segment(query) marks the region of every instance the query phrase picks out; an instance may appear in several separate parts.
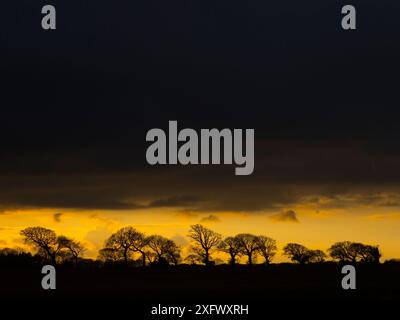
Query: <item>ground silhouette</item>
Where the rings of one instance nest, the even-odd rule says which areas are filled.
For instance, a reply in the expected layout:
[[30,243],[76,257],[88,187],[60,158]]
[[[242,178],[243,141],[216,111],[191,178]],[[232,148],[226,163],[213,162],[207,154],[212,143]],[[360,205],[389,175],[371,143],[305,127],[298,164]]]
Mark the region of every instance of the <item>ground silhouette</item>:
[[[31,227],[20,231],[25,241],[34,249],[31,253],[19,248],[0,248],[0,300],[37,305],[56,306],[78,305],[87,307],[93,304],[99,306],[129,305],[142,320],[149,315],[150,308],[156,304],[183,305],[210,304],[248,304],[253,312],[265,313],[279,310],[285,314],[301,310],[317,314],[316,306],[324,306],[341,318],[341,307],[351,307],[354,312],[360,308],[381,309],[378,305],[400,301],[400,261],[395,260],[380,262],[381,255],[379,247],[348,241],[334,243],[327,251],[309,249],[301,244],[291,243],[285,245],[282,250],[293,263],[274,263],[273,259],[278,249],[276,241],[266,236],[257,236],[245,233],[223,239],[219,234],[200,225],[194,225],[191,230],[193,252],[187,258],[181,257],[179,246],[171,240],[159,235],[147,236],[131,227],[125,227],[112,234],[105,242],[105,247],[100,250],[98,259],[88,259],[81,256],[85,248],[78,242],[64,236],[58,236],[51,230],[39,227]],[[43,290],[41,286],[42,275],[41,270],[45,264],[55,264],[57,273],[57,290]],[[357,290],[344,290],[340,283],[344,276],[341,271],[344,264],[353,264],[356,268]],[[214,253],[218,251],[224,252],[228,257],[224,264],[215,265]],[[256,261],[255,255],[263,259]]]

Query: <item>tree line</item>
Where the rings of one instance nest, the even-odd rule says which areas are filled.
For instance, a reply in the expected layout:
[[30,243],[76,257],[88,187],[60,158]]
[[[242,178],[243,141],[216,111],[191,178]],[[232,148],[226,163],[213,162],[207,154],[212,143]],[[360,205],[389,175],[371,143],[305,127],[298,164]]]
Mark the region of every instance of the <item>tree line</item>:
[[[105,264],[114,264],[131,265],[138,264],[142,266],[151,265],[176,265],[184,263],[195,264],[214,265],[217,260],[212,258],[218,252],[223,252],[229,256],[227,263],[233,266],[239,263],[244,257],[248,265],[253,265],[258,257],[262,257],[264,265],[269,265],[273,260],[278,250],[276,240],[266,236],[243,233],[224,238],[218,233],[200,224],[191,225],[188,236],[191,240],[188,254],[183,260],[181,251],[183,249],[172,240],[160,235],[153,235],[147,236],[143,233],[130,226],[121,228],[110,236],[105,242],[103,248],[99,250],[97,260]],[[323,263],[330,257],[334,261],[345,263],[380,263],[381,253],[378,246],[368,245],[356,242],[344,241],[335,243],[325,252],[321,250],[313,250],[297,243],[288,243],[283,248],[283,254],[293,262],[300,264]],[[40,227],[27,227],[20,232],[25,244],[29,245],[36,250],[36,257],[54,264],[72,263],[76,265],[81,261],[89,259],[83,259],[83,255],[86,250],[83,244],[63,235],[57,236],[53,230]],[[0,256],[8,256],[27,253],[21,250],[5,248],[0,250]],[[134,259],[139,255],[139,259]]]

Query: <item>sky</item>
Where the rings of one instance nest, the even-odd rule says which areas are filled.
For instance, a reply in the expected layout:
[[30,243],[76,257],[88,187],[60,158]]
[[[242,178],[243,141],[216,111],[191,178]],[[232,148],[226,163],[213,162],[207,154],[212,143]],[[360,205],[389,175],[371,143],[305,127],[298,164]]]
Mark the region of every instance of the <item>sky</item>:
[[[1,2],[0,12],[8,14],[0,22],[0,75],[2,82],[0,97],[0,246],[22,246],[19,230],[28,226],[41,225],[84,242],[88,248],[87,256],[94,257],[106,238],[120,227],[130,224],[148,234],[157,233],[170,237],[183,246],[188,244],[187,232],[191,224],[202,223],[226,236],[243,232],[268,235],[276,239],[280,249],[288,242],[299,242],[311,248],[326,249],[334,242],[344,240],[358,241],[380,246],[385,259],[400,258],[400,144],[398,78],[400,45],[397,41],[400,31],[397,15],[400,5],[392,1],[351,1],[357,8],[357,31],[344,31],[340,29],[341,7],[349,3],[310,1],[249,2],[215,1],[121,1],[52,1],[57,10],[57,31],[41,31],[41,1]],[[255,172],[249,176],[235,176],[233,166],[149,166],[146,162],[146,132],[153,128],[167,129],[169,120],[177,120],[179,128],[255,128]]]

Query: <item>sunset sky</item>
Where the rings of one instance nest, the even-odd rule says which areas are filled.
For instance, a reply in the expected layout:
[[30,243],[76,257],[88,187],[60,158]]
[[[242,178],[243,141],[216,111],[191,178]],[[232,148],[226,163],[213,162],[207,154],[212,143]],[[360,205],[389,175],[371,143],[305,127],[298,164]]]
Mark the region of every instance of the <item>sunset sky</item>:
[[[400,10],[399,5],[384,0],[381,7],[364,3],[358,17],[360,28],[355,32],[343,32],[339,23],[341,3],[324,4],[322,9],[315,0],[289,7],[283,3],[230,3],[229,10],[220,2],[188,4],[184,0],[153,6],[151,1],[136,2],[124,1],[118,7],[99,3],[95,8],[76,2],[58,4],[58,26],[56,32],[41,32],[39,14],[31,1],[27,1],[23,13],[17,4],[1,4],[1,9],[13,13],[0,22],[0,38],[5,48],[0,66],[3,83],[1,90],[0,165],[0,246],[23,246],[18,231],[29,226],[44,226],[83,242],[88,249],[86,256],[95,258],[106,237],[122,226],[131,225],[148,234],[157,233],[171,238],[184,247],[188,242],[187,234],[190,224],[201,223],[226,236],[244,232],[267,235],[277,240],[280,250],[288,242],[297,242],[314,249],[326,249],[336,241],[351,240],[380,246],[384,259],[400,258],[400,203],[399,46],[393,26],[397,18],[391,13]],[[146,132],[153,128],[168,129],[168,120],[178,120],[178,128],[228,128],[255,129],[255,172],[249,176],[234,176],[234,166],[151,166],[146,163]],[[4,30],[17,19],[19,23],[9,33]],[[279,254],[275,261],[285,261]]]
[[[190,224],[201,223],[225,236],[245,232],[249,232],[259,235],[267,235],[277,240],[279,250],[288,242],[297,242],[314,249],[327,249],[333,242],[344,240],[359,241],[374,244],[379,244],[383,253],[383,259],[399,258],[399,238],[400,216],[394,209],[384,209],[378,210],[363,206],[350,211],[341,209],[324,210],[317,212],[312,206],[300,205],[295,207],[298,221],[282,220],[283,214],[276,216],[272,213],[262,212],[252,214],[228,212],[222,212],[214,214],[187,212],[171,209],[163,209],[151,211],[141,210],[133,212],[128,210],[119,212],[94,210],[90,211],[71,210],[61,214],[54,215],[54,210],[26,210],[5,212],[1,218],[1,246],[16,247],[25,247],[18,231],[27,226],[45,226],[54,230],[59,234],[65,234],[82,242],[87,248],[86,256],[94,258],[108,236],[122,226],[131,225],[148,234],[161,234],[172,239],[182,246],[185,254],[190,240],[186,237]],[[274,262],[288,261],[279,252]]]

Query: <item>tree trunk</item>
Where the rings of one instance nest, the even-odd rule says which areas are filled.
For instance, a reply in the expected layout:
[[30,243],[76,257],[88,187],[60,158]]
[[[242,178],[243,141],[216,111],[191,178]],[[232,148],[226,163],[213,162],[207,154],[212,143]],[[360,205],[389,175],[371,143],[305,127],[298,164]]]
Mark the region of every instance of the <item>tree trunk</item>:
[[124,258],[124,262],[127,267],[128,265],[128,249],[124,249],[124,253],[123,254]]
[[142,266],[145,267],[146,265],[146,256],[145,252],[141,252],[142,256]]
[[248,264],[251,265],[253,264],[252,259],[252,254],[250,254],[252,253],[248,254]]
[[52,265],[55,266],[56,264],[56,254],[55,252],[51,252],[51,250],[47,248],[45,248],[45,250],[50,258]]
[[209,253],[207,249],[205,252],[205,257],[204,262],[207,267],[209,264]]

